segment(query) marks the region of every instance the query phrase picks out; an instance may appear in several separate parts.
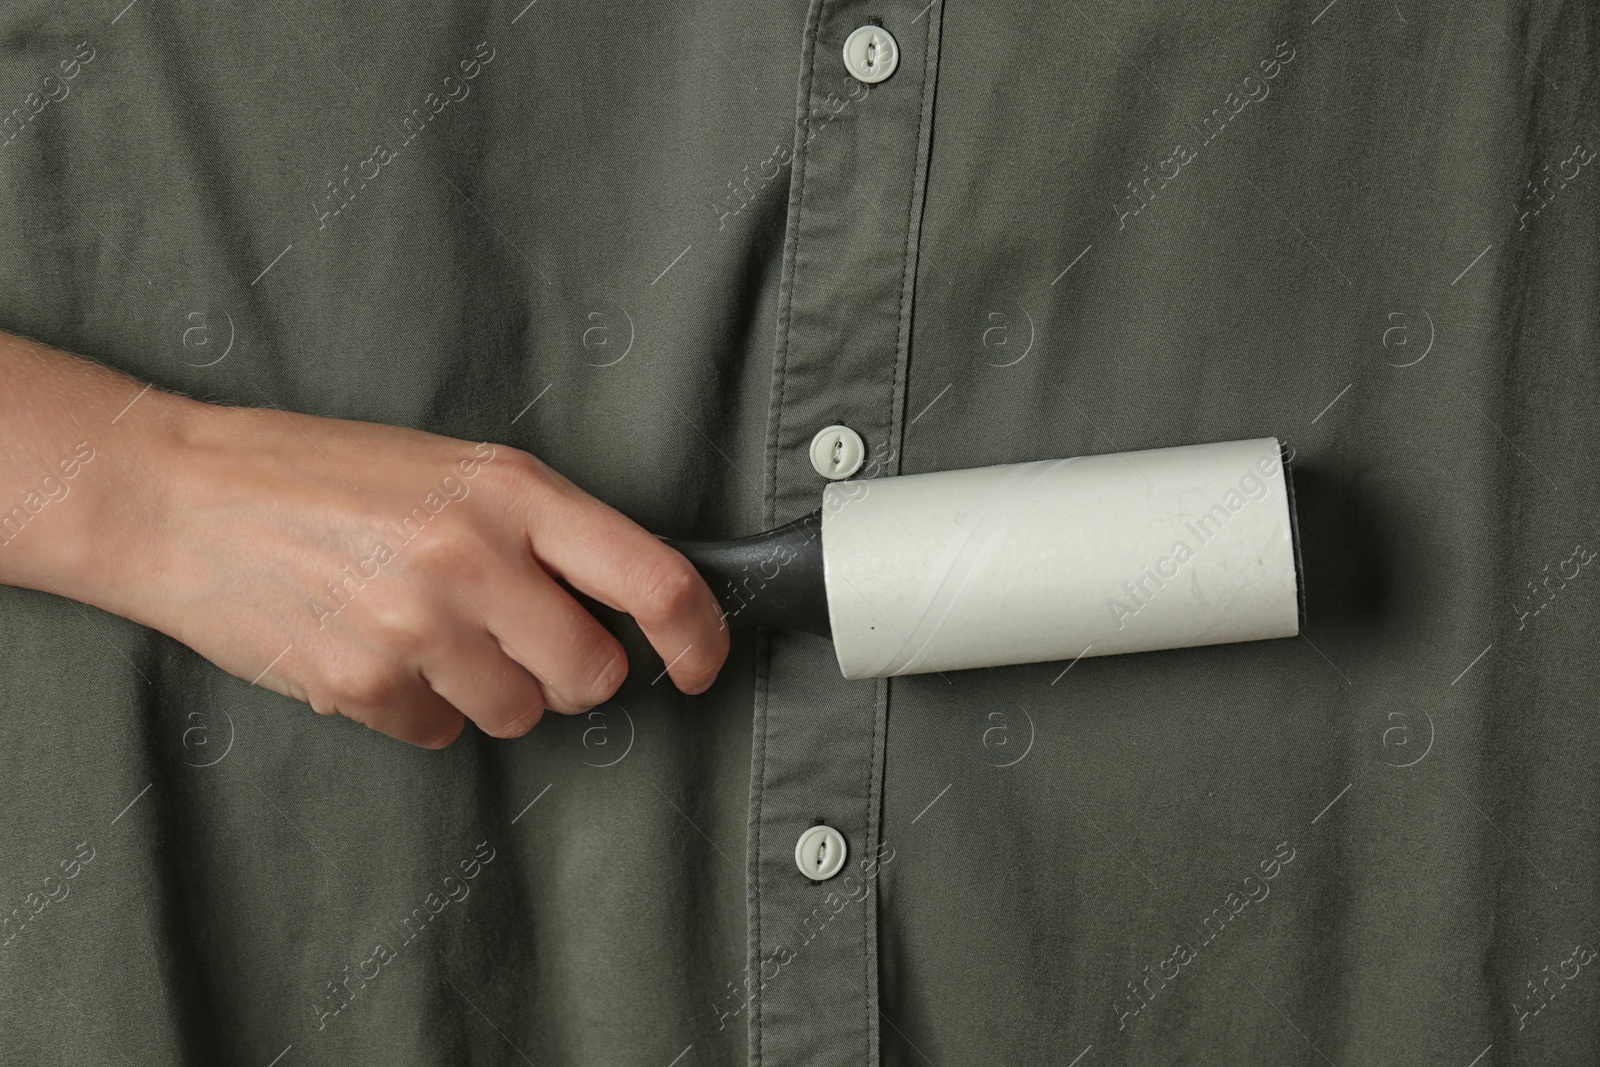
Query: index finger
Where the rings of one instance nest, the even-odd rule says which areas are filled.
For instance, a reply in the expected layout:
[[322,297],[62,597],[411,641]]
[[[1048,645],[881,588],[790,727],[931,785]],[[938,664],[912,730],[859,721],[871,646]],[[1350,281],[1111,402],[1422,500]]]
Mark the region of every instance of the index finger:
[[546,465],[551,476],[550,490],[534,501],[528,523],[529,539],[534,556],[547,570],[598,601],[632,616],[663,661],[675,685],[685,693],[701,693],[711,685],[726,659],[730,639],[720,605],[707,583],[686,557],[617,510],[590,495]]

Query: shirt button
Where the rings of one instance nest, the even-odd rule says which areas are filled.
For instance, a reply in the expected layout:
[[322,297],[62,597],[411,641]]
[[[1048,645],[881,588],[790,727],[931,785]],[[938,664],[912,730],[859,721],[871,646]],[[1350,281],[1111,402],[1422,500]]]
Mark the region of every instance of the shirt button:
[[796,846],[795,857],[797,865],[803,874],[815,881],[827,880],[837,874],[845,862],[847,849],[844,839],[836,829],[825,825],[814,825],[801,834]]
[[853,31],[846,39],[843,49],[844,62],[848,72],[862,83],[874,84],[887,79],[895,71],[898,60],[898,47],[894,37],[881,27],[873,25],[864,25]]
[[865,448],[860,436],[847,426],[831,425],[817,432],[811,443],[809,453],[814,469],[825,478],[836,480],[848,478],[859,470],[864,460]]

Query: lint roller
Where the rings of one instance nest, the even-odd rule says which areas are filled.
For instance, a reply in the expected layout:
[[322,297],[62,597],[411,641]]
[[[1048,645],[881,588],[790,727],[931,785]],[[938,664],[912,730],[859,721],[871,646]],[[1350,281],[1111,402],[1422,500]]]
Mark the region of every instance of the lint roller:
[[1279,439],[1262,438],[829,483],[815,512],[763,533],[725,543],[668,541],[694,563],[717,595],[729,622],[808,631],[830,639],[845,679],[884,677],[1296,636],[1302,604],[1291,487]]

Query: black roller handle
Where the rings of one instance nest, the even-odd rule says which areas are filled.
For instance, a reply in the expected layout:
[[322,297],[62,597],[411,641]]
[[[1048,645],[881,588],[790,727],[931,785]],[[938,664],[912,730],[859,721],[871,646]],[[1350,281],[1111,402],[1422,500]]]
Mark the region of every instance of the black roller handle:
[[717,596],[730,625],[767,626],[810,632],[831,640],[824,575],[821,530],[822,512],[820,508],[808,515],[762,533],[735,540],[717,542],[665,541],[691,561]]

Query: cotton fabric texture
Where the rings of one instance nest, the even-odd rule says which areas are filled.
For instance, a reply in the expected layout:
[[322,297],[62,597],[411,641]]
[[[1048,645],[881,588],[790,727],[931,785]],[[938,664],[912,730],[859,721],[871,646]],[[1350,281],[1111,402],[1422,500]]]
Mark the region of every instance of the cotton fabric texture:
[[[596,608],[631,653],[631,678],[608,704],[506,743],[469,731],[447,751],[421,751],[249,685],[160,634],[49,594],[0,588],[0,916],[0,1063],[733,1065],[1594,1063],[1600,1055],[1595,816],[1597,332],[1596,18],[1584,3],[838,2],[270,4],[13,0],[0,20],[0,324],[197,398],[395,424],[526,449],[658,534],[699,540],[746,536],[815,509],[823,486],[806,453],[817,429],[843,423],[866,443],[864,478],[1271,435],[1288,442],[1301,512],[1308,618],[1300,638],[858,682],[842,681],[829,643],[806,633],[742,630],[712,691],[682,696],[629,619]],[[871,87],[846,74],[842,41],[874,17],[898,42],[898,69]],[[795,868],[794,842],[816,820],[840,830],[851,851],[838,879],[812,883]]]

